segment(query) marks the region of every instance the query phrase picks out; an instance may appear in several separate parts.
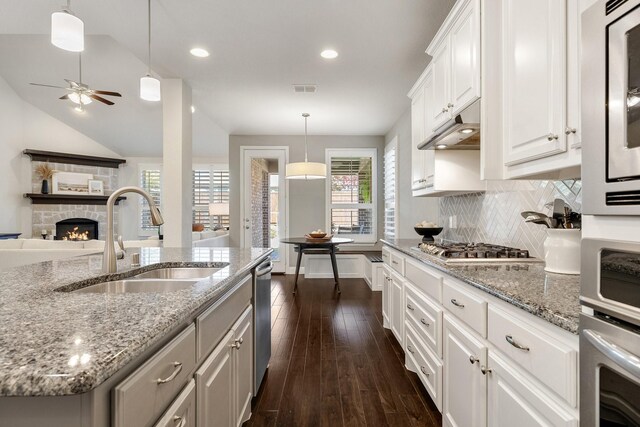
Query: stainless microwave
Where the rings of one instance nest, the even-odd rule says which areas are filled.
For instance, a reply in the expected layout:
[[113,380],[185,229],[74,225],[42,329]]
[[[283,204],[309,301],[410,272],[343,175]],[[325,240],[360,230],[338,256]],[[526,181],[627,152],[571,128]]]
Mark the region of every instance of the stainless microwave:
[[584,12],[582,18],[581,119],[583,130],[583,213],[598,215],[640,215],[640,0],[600,0]]

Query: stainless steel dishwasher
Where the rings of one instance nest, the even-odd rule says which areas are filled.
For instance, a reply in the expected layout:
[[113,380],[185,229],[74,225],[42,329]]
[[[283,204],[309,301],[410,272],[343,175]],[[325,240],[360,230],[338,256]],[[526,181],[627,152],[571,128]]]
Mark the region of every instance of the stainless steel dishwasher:
[[271,259],[269,258],[253,270],[253,304],[254,360],[254,396],[256,396],[265,374],[268,367],[271,354],[271,273],[273,266]]

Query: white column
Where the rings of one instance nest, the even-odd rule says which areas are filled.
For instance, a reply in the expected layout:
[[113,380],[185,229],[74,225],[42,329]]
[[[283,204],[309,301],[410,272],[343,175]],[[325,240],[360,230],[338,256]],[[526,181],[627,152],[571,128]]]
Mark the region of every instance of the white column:
[[181,79],[162,79],[163,126],[163,162],[162,213],[165,221],[163,226],[164,242],[164,247],[191,247],[192,241],[192,122],[191,104],[192,92],[190,87]]

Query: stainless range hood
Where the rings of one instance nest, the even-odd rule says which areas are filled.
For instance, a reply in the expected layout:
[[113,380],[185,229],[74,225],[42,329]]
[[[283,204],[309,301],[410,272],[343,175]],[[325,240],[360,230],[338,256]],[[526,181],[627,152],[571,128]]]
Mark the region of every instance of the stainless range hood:
[[466,108],[452,119],[448,121],[434,131],[433,135],[417,146],[421,150],[434,149],[473,150],[480,150],[480,100],[477,100]]

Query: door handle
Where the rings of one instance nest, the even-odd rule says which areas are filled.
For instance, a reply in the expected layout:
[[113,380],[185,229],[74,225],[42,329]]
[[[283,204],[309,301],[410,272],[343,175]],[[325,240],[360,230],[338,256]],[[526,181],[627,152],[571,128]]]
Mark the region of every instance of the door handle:
[[506,335],[505,337],[506,341],[514,347],[521,350],[526,351],[530,351],[530,348],[522,345],[516,342],[511,335]]
[[167,383],[175,379],[182,369],[182,364],[183,363],[175,361],[177,362],[173,362],[174,370],[172,374],[168,377],[164,379],[159,378],[156,380],[157,384],[162,384]]
[[626,371],[631,374],[637,379],[640,378],[640,358],[615,344],[610,342],[594,331],[586,329],[582,332],[584,337],[599,351]]

